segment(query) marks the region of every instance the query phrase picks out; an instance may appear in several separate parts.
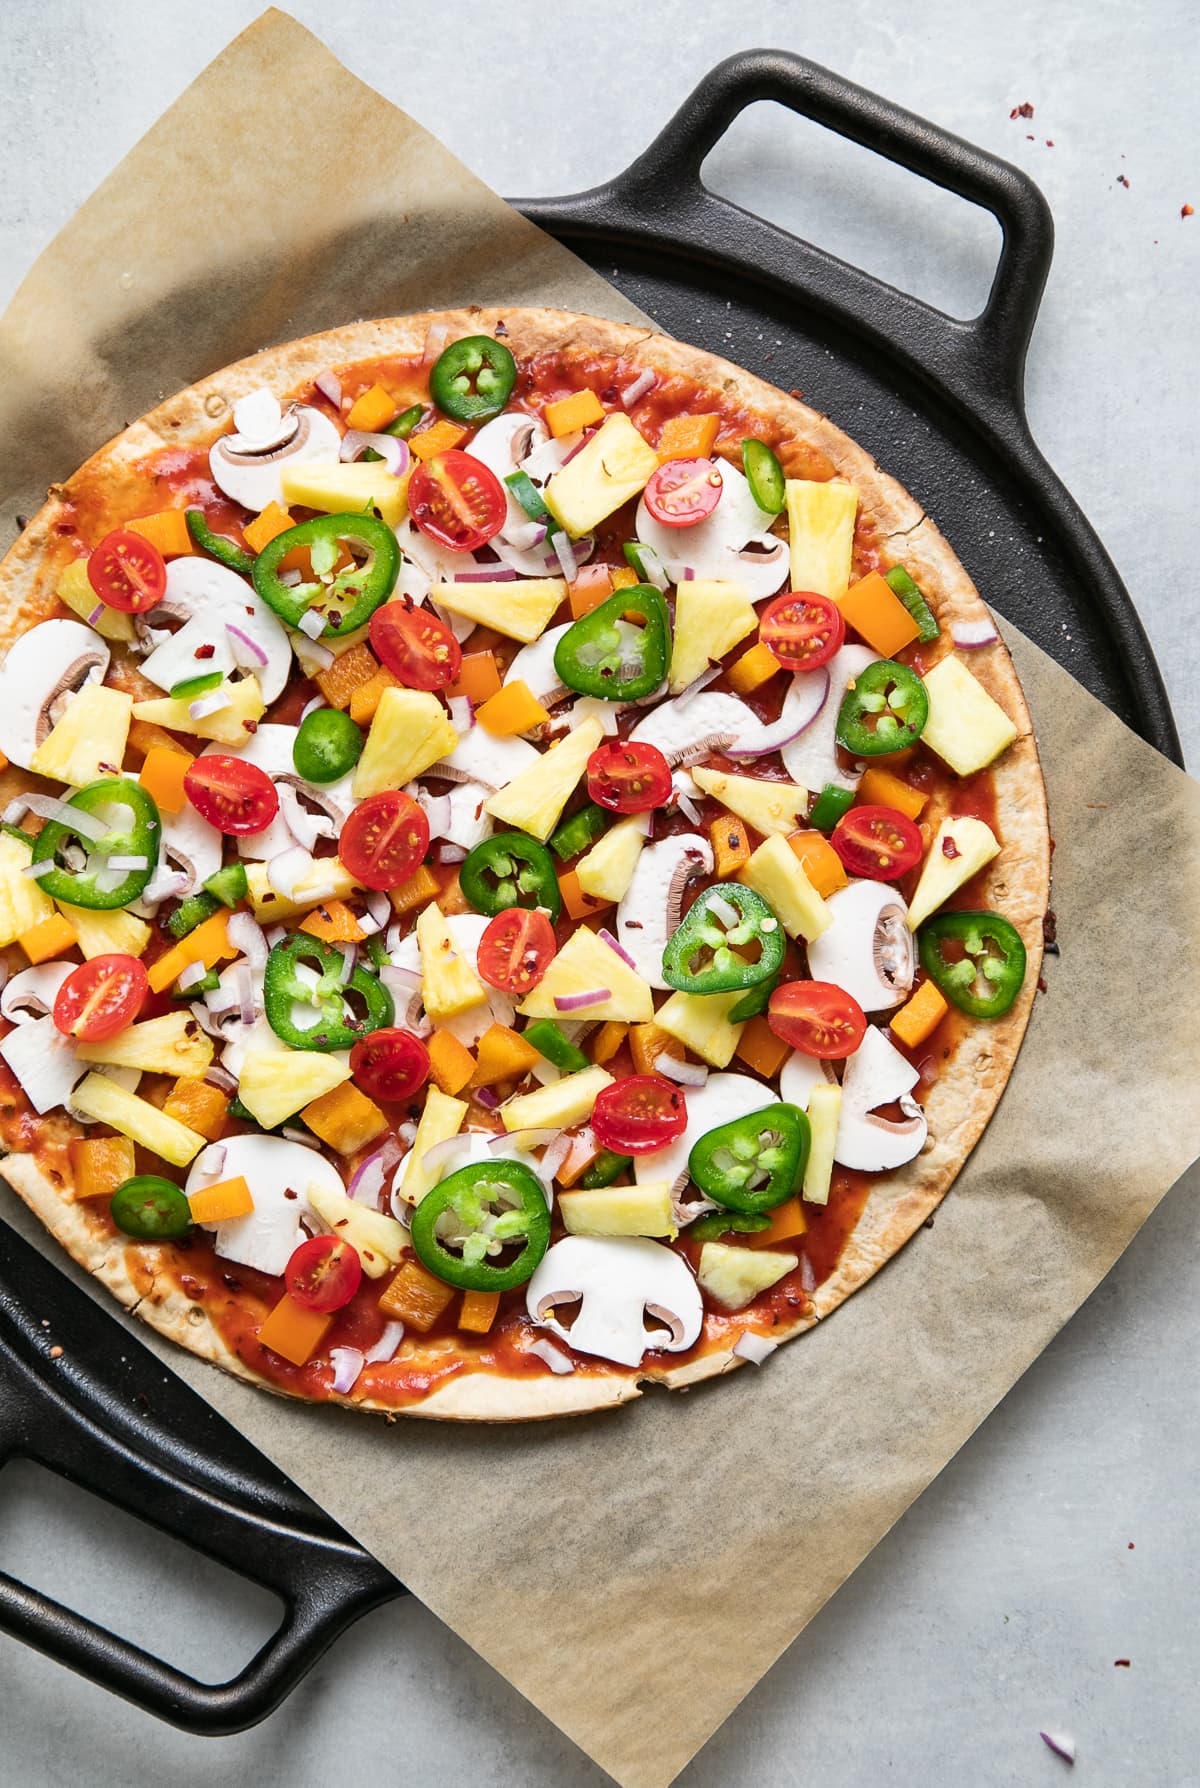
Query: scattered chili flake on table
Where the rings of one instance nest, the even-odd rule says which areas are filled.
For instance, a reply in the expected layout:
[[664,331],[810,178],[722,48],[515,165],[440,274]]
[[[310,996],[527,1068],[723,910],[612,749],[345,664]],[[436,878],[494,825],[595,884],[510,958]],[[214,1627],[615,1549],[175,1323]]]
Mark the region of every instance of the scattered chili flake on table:
[[1029,119],[1033,117],[1034,113],[1034,108],[1032,104],[1028,102],[1022,102],[1010,111],[1010,119],[1022,118]]
[[1131,1668],[1131,1660],[1127,1658],[1119,1658],[1114,1661],[1114,1667]]
[[1117,183],[1121,185],[1128,190],[1130,187],[1130,183],[1127,177],[1123,174],[1119,174],[1117,177]]
[[1194,215],[1194,207],[1189,203],[1185,203],[1181,208],[1181,217],[1186,218]]

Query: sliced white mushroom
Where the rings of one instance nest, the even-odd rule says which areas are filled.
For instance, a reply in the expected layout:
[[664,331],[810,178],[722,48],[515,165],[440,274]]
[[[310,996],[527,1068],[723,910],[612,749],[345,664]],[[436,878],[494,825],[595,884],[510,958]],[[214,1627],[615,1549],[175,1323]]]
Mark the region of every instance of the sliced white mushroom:
[[507,684],[522,680],[537,700],[545,707],[551,707],[569,693],[554,667],[554,658],[558,643],[574,624],[569,622],[550,629],[537,640],[521,649],[514,657],[503,680]]
[[110,663],[110,649],[102,637],[91,628],[76,620],[58,619],[42,622],[16,637],[0,670],[0,749],[11,762],[28,770],[34,755],[56,723],[70,698],[88,682],[103,681]]
[[850,644],[843,646],[828,667],[829,683],[827,696],[815,717],[793,740],[781,747],[782,760],[789,776],[803,788],[820,791],[828,782],[847,789],[856,788],[860,773],[842,769],[838,762],[836,738],[838,715],[848,686],[878,655],[865,646]]
[[856,881],[826,898],[832,922],[826,930],[806,947],[811,978],[833,983],[845,991],[869,1014],[892,1009],[902,1002],[911,989],[915,970],[915,945],[907,923],[907,905],[893,886],[873,881]]
[[669,764],[675,765],[702,758],[711,752],[726,749],[747,727],[747,721],[754,718],[743,702],[733,695],[706,691],[688,700],[682,699],[662,703],[637,724],[630,736],[632,740],[652,744],[662,751]]
[[[165,599],[149,615],[143,632],[153,647],[140,668],[149,680],[168,691],[178,683],[217,669],[227,676],[236,669],[257,676],[265,702],[272,703],[282,692],[291,670],[292,649],[287,630],[246,579],[222,564],[197,556],[184,556],[168,563]],[[161,618],[182,618],[184,624],[175,632],[153,624]]]
[[[701,1291],[682,1257],[663,1245],[644,1238],[595,1238],[569,1236],[551,1246],[527,1286],[527,1310],[531,1320],[555,1334],[575,1350],[630,1367],[638,1366],[648,1348],[683,1351],[697,1341],[704,1321]],[[569,1327],[555,1316],[556,1309],[578,1302],[578,1309]],[[664,1326],[648,1330],[644,1319],[648,1314]]]
[[779,1096],[781,1101],[806,1111],[813,1089],[817,1086],[836,1083],[836,1076],[830,1063],[794,1050],[784,1063],[779,1077]]
[[543,438],[522,461],[520,467],[537,487],[542,488],[554,474],[558,472],[579,446],[583,438],[582,431],[577,431],[567,436]]
[[[918,1071],[889,1041],[880,1028],[869,1026],[857,1051],[846,1062],[839,1119],[833,1158],[844,1167],[865,1172],[890,1171],[912,1160],[923,1148],[929,1128],[923,1111],[910,1095],[919,1078]],[[878,1108],[898,1102],[905,1115],[901,1121],[877,1116]]]
[[688,573],[700,580],[728,580],[740,583],[755,603],[784,586],[789,571],[789,543],[770,532],[774,518],[755,503],[744,475],[724,460],[720,466],[723,483],[721,498],[709,517],[687,529],[666,528],[651,517],[644,496],[639,503],[636,520],[637,539],[654,549],[672,583],[680,583]]
[[[501,481],[523,466],[533,452],[548,442],[547,432],[539,419],[520,412],[506,412],[484,425],[470,442],[471,455],[483,461]],[[506,566],[528,576],[539,577],[545,575],[546,546],[531,548],[517,544],[530,532],[530,518],[507,487],[507,515],[499,536],[490,544]]]
[[[420,784],[413,784],[407,792],[413,793],[430,816],[431,834],[468,852],[493,832],[493,821],[485,810],[490,791],[483,784],[475,782],[452,783],[447,794],[434,796],[425,791]],[[434,815],[439,815],[436,831],[434,827]]]
[[702,1087],[684,1087],[688,1126],[681,1136],[664,1147],[634,1158],[634,1177],[639,1183],[669,1180],[674,1195],[686,1185],[688,1160],[693,1146],[708,1132],[774,1102],[772,1093],[761,1081],[740,1073],[712,1073]]
[[47,1015],[30,1019],[17,1025],[0,1043],[0,1054],[18,1081],[34,1110],[42,1114],[64,1104],[76,1084],[87,1071],[87,1065],[78,1060],[73,1043],[57,1029],[52,1016]]
[[50,1014],[61,986],[76,965],[62,962],[49,962],[21,970],[7,982],[0,997],[0,1016],[17,1025]]
[[477,782],[492,792],[504,786],[540,756],[535,747],[519,737],[496,737],[479,726],[475,726],[460,736],[454,751],[434,764],[426,774],[458,782]]
[[617,909],[616,930],[619,942],[634,961],[638,974],[653,987],[665,989],[667,984],[662,975],[662,956],[668,940],[680,924],[682,895],[689,880],[712,871],[714,860],[710,841],[699,834],[689,832],[673,836],[642,848],[630,884]]
[[281,1276],[295,1248],[305,1239],[302,1218],[313,1232],[321,1229],[307,1198],[310,1186],[342,1194],[345,1188],[338,1170],[320,1152],[274,1136],[243,1135],[209,1147],[195,1159],[184,1188],[188,1194],[228,1178],[244,1177],[254,1199],[254,1210],[246,1216],[206,1226],[215,1234],[215,1251],[221,1257],[265,1273]]
[[161,900],[169,897],[184,898],[198,891],[204,882],[221,868],[223,859],[223,836],[186,801],[177,814],[162,813],[162,834],[159,863],[154,876],[135,908],[140,916],[152,916]]
[[235,433],[218,438],[209,452],[209,465],[215,483],[228,496],[248,509],[259,513],[273,501],[283,506],[281,474],[284,464],[339,458],[342,436],[335,424],[315,407],[291,405],[284,411],[272,393],[264,388],[247,395],[234,406]]

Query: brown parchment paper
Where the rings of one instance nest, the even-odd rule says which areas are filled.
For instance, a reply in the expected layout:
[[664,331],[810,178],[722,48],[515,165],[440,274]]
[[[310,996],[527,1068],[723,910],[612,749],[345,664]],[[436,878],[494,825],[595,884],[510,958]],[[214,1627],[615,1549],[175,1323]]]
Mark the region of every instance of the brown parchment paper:
[[[664,1788],[946,1462],[1093,1289],[1200,1147],[1200,1056],[1191,999],[1157,998],[1139,966],[1171,959],[1170,987],[1188,990],[1200,979],[1200,789],[1121,725],[1021,634],[1005,628],[1039,733],[1056,845],[1053,899],[1061,942],[1000,1110],[930,1227],[822,1327],[782,1349],[767,1365],[685,1394],[651,1393],[619,1413],[504,1430],[397,1423],[275,1401],[129,1325],[138,1338],[247,1436],[626,1788]],[[298,24],[273,11],[237,40],[161,120],[40,258],[0,325],[0,502],[6,526],[125,422],[203,374],[267,344],[358,318],[479,301],[548,303],[634,321],[638,314],[601,279],[510,211],[419,127],[350,75]],[[71,1266],[2,1184],[0,1213],[112,1310],[116,1309]],[[413,1517],[432,1508],[454,1510],[452,1522]],[[301,121],[321,115],[319,139]]]

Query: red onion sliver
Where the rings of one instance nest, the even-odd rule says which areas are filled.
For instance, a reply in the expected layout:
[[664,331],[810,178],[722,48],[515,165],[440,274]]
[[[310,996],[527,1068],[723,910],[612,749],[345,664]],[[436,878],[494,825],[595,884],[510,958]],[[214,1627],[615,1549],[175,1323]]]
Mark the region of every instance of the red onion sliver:
[[547,525],[530,521],[513,525],[504,531],[503,542],[519,552],[530,551],[543,544],[547,537]]
[[577,556],[565,531],[558,529],[551,535],[551,543],[563,576],[568,583],[573,582],[578,576],[579,566]]
[[338,973],[339,983],[344,987],[348,985],[353,976],[357,965],[358,951],[357,943],[350,941],[340,943],[336,946],[342,957],[342,965]]
[[449,795],[432,795],[422,789],[418,796],[418,801],[428,820],[431,839],[443,838],[452,822],[452,809]]
[[[61,823],[79,837],[93,844],[107,835],[111,828],[104,821],[58,797],[44,795],[31,791],[4,811],[4,822],[17,825],[26,812],[30,812],[45,820]],[[11,808],[20,807],[17,818],[10,818]]]
[[242,1024],[248,1027],[254,1024],[256,1015],[255,1010],[252,971],[248,962],[239,962],[235,972],[235,978],[240,1006],[240,1016]]
[[32,880],[36,880],[47,874],[56,867],[53,857],[38,862],[34,862],[22,867],[21,874]]
[[342,400],[342,390],[340,378],[332,372],[323,372],[314,379],[314,388],[336,408],[340,408]]
[[575,994],[555,995],[554,1002],[556,1009],[561,1012],[569,1012],[586,1009],[591,1006],[600,1004],[611,998],[611,990],[606,987]]
[[381,981],[391,989],[398,988],[405,994],[420,993],[422,989],[422,977],[419,971],[393,964],[384,966],[379,972]]
[[627,410],[653,389],[656,383],[656,375],[651,369],[645,369],[622,392],[622,406]]
[[541,1175],[548,1180],[553,1180],[571,1152],[572,1148],[572,1139],[564,1132],[560,1132],[546,1148],[539,1164]]
[[711,665],[703,672],[674,699],[674,706],[679,709],[685,708],[693,698],[721,675],[723,667],[720,663]]
[[319,609],[309,606],[298,619],[296,626],[311,642],[315,643],[324,631],[326,624],[325,616]]
[[808,1294],[816,1289],[816,1279],[814,1270],[807,1254],[802,1252],[799,1261],[800,1282],[802,1290]]
[[453,582],[461,584],[484,583],[505,583],[518,581],[518,573],[510,568],[496,565],[473,570],[455,573]]
[[656,1058],[654,1070],[679,1085],[699,1087],[707,1084],[708,1070],[706,1066],[685,1061],[664,1053]]
[[448,696],[447,703],[451,723],[460,735],[470,730],[474,724],[474,709],[468,696]]
[[307,1131],[295,1125],[286,1125],[281,1128],[280,1134],[284,1139],[318,1151],[321,1146],[317,1138]]
[[233,655],[237,664],[241,667],[247,667],[253,664],[264,667],[268,662],[268,654],[263,647],[240,627],[228,622],[225,625],[226,634],[231,637]]
[[398,1321],[388,1321],[378,1341],[366,1351],[365,1358],[368,1363],[388,1363],[393,1359],[404,1337],[404,1325]]
[[575,1372],[575,1367],[569,1356],[547,1338],[540,1338],[528,1345],[527,1352],[540,1358],[549,1366],[551,1371],[557,1375],[569,1374]]
[[701,825],[702,817],[700,809],[690,797],[682,792],[676,791],[676,805],[692,825]]
[[955,646],[961,649],[977,649],[997,642],[999,638],[998,632],[989,618],[977,621],[953,622],[950,628],[951,637]]
[[549,1145],[561,1133],[555,1128],[531,1128],[519,1130],[489,1138],[488,1145],[491,1150],[503,1152],[510,1149],[515,1149],[521,1153],[527,1153],[538,1147]]
[[199,721],[230,708],[233,699],[223,687],[194,700],[188,706],[189,717],[194,721]]
[[563,468],[572,461],[587,443],[595,431],[591,429],[583,430],[580,438],[565,456],[562,462]]
[[198,960],[187,965],[178,976],[178,987],[180,992],[187,992],[199,982],[204,979],[208,971],[204,963]]
[[210,1143],[201,1153],[194,1164],[203,1174],[220,1174],[224,1170],[228,1147],[223,1143]]
[[440,844],[439,849],[439,861],[444,865],[452,865],[464,862],[469,852],[463,847],[448,841]]
[[310,870],[313,861],[309,853],[301,847],[293,846],[268,861],[267,868],[267,878],[270,886],[285,898],[291,898],[296,888]]
[[346,1395],[350,1392],[362,1371],[365,1359],[364,1353],[360,1349],[344,1346],[330,1349],[330,1361],[334,1368],[334,1372],[330,1387],[335,1394]]
[[312,713],[328,705],[324,697],[318,694],[307,703],[301,711],[298,724],[302,724],[305,719]]
[[776,1349],[779,1344],[751,1331],[744,1331],[739,1337],[732,1350],[735,1355],[760,1366]]
[[623,947],[615,936],[605,928],[601,928],[597,934],[600,940],[608,946],[625,964],[636,972],[637,966],[633,958]]
[[382,1191],[386,1175],[382,1150],[379,1150],[364,1159],[353,1174],[347,1186],[347,1194],[351,1199],[365,1204],[374,1205]]
[[262,928],[250,912],[241,911],[231,914],[228,922],[227,933],[229,940],[246,958],[253,969],[265,967],[268,953],[268,944]]
[[741,922],[741,915],[735,906],[714,890],[710,890],[707,905],[707,911],[717,918],[727,930],[734,928]]
[[339,457],[342,462],[354,461],[369,448],[378,454],[388,473],[399,478],[409,469],[410,453],[407,441],[391,435],[349,429],[342,440]]
[[204,1072],[203,1079],[223,1091],[236,1094],[238,1087],[238,1082],[236,1077],[222,1066],[216,1063],[210,1063]]
[[3,809],[2,820],[3,824],[13,826],[19,826],[21,821],[31,809],[29,799],[19,797],[14,799]]
[[1064,1760],[1073,1765],[1076,1759],[1076,1750],[1074,1740],[1068,1735],[1040,1730],[1039,1735],[1047,1746],[1057,1755]]
[[478,1103],[486,1110],[493,1111],[498,1108],[500,1101],[499,1097],[491,1088],[481,1087],[475,1091],[475,1097]]
[[101,600],[87,617],[87,624],[94,627],[96,626],[105,613],[106,607],[105,603]]

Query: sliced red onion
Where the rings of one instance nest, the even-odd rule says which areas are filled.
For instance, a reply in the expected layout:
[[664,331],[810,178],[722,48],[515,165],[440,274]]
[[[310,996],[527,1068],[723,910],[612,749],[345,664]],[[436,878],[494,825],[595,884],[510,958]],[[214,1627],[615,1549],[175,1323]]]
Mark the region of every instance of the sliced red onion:
[[289,899],[300,882],[310,871],[313,861],[308,851],[298,846],[293,846],[268,861],[267,876],[269,884],[276,892]]
[[303,633],[308,640],[315,643],[324,631],[326,624],[325,616],[319,609],[309,606],[295,624],[299,631]]
[[457,584],[496,583],[506,583],[518,581],[518,572],[507,567],[495,566],[488,566],[481,569],[456,573],[453,581]]
[[482,1087],[475,1090],[474,1098],[486,1110],[493,1111],[499,1107],[500,1101],[499,1097],[490,1087]]
[[96,605],[87,618],[87,624],[93,627],[97,625],[104,614],[106,607],[105,603],[102,601]]
[[277,924],[265,930],[265,940],[269,950],[284,940],[287,935],[287,928],[281,924]]
[[444,837],[453,821],[452,805],[448,794],[432,795],[422,789],[418,795],[418,801],[425,814],[428,821],[431,840]]
[[223,980],[218,986],[204,995],[204,1006],[213,1016],[221,1016],[232,1010],[238,1003],[238,994],[232,982]]
[[678,808],[693,825],[700,825],[702,821],[701,810],[691,798],[684,793],[676,791],[676,804]]
[[289,588],[297,587],[304,580],[300,569],[292,567],[278,573],[280,583]]
[[764,723],[751,716],[750,722],[726,749],[727,755],[736,759],[760,756],[788,745],[810,727],[824,710],[830,691],[830,676],[827,667],[795,675],[785,697],[779,718],[773,723]]
[[384,941],[385,948],[390,955],[394,956],[400,949],[402,944],[403,922],[397,917],[388,926]]
[[38,862],[33,862],[24,866],[21,871],[22,875],[32,880],[37,880],[49,873],[56,867],[53,856]]
[[670,584],[670,580],[658,555],[652,547],[638,543],[638,554],[641,561],[646,579],[661,591],[666,591]]
[[561,463],[563,468],[570,463],[584,447],[595,431],[591,429],[587,429],[582,432],[580,438],[565,456]]
[[386,1174],[382,1150],[373,1153],[362,1161],[353,1174],[347,1186],[347,1195],[353,1200],[375,1206],[384,1185]]
[[545,524],[529,521],[524,523],[519,523],[507,528],[504,533],[504,542],[519,552],[530,551],[543,544],[547,537],[548,528]]
[[464,862],[469,852],[463,846],[447,841],[441,843],[439,847],[439,862],[444,865],[453,865]]
[[[82,839],[94,843],[106,836],[110,828],[104,821],[58,797],[29,792],[18,801],[11,803],[4,813],[4,824],[17,824],[27,811],[47,821],[61,823]],[[15,807],[20,810],[16,818],[9,817]]]
[[575,1368],[574,1364],[566,1353],[547,1338],[540,1338],[528,1345],[526,1352],[542,1359],[556,1375],[564,1375],[573,1373]]
[[340,409],[342,398],[342,390],[340,378],[332,372],[323,372],[314,379],[314,388],[324,396],[335,407]]
[[695,571],[693,567],[685,566],[682,572],[682,581],[691,581],[695,580]]
[[469,698],[465,696],[452,696],[447,698],[447,706],[451,723],[460,736],[470,730],[474,724],[474,710]]
[[708,1076],[708,1068],[702,1064],[691,1063],[664,1053],[658,1056],[655,1061],[655,1071],[676,1083],[685,1086],[701,1087],[706,1084]]
[[799,1262],[800,1281],[801,1289],[806,1293],[810,1293],[816,1289],[816,1277],[811,1263],[806,1253],[801,1252]]
[[178,987],[181,992],[188,991],[204,978],[208,971],[204,963],[199,960],[189,964],[183,969],[178,977]]
[[679,709],[686,709],[691,700],[721,675],[723,667],[720,663],[711,665],[703,672],[674,699],[674,706]]
[[568,583],[573,582],[578,577],[579,563],[571,542],[564,530],[558,529],[551,536],[551,544],[563,576]]
[[549,1145],[560,1133],[557,1129],[545,1127],[523,1129],[490,1138],[487,1144],[491,1150],[501,1152],[514,1149],[521,1153],[528,1153],[537,1148]]
[[256,1017],[252,971],[248,962],[239,962],[236,968],[234,977],[240,1005],[240,1018],[243,1025],[249,1027],[253,1025]]
[[314,1150],[319,1150],[321,1146],[317,1138],[307,1131],[295,1125],[284,1125],[281,1129],[280,1134],[284,1139],[301,1145]]
[[622,406],[627,410],[653,389],[657,381],[656,373],[649,369],[645,369],[622,392]]
[[370,449],[376,452],[390,474],[398,478],[403,476],[410,464],[410,452],[407,441],[393,435],[355,430],[349,430],[342,439],[339,458],[344,462],[356,460],[365,450]]
[[338,983],[344,987],[348,985],[352,978],[357,965],[358,949],[357,943],[352,941],[341,942],[336,946],[342,957],[342,964],[338,972]]
[[422,1170],[435,1173],[445,1169],[454,1156],[470,1146],[468,1137],[461,1133],[438,1142],[426,1150],[422,1158]]
[[227,928],[228,939],[247,960],[253,969],[260,969],[265,966],[268,954],[268,944],[262,928],[250,912],[240,911],[230,915]]
[[548,1180],[554,1180],[572,1150],[572,1139],[564,1132],[560,1132],[546,1148],[539,1164],[541,1175]]
[[736,907],[717,892],[710,891],[706,909],[715,916],[727,930],[734,928],[741,922],[741,916]]
[[383,966],[379,972],[381,981],[390,988],[399,987],[405,994],[418,993],[423,989],[421,972],[394,964]]
[[778,1343],[750,1331],[744,1331],[739,1337],[732,1350],[735,1355],[757,1365],[761,1365],[777,1349]]
[[142,854],[114,854],[105,859],[107,868],[114,871],[135,872],[143,871],[149,867],[149,858]]
[[953,622],[950,628],[951,637],[955,646],[961,649],[977,649],[997,642],[1000,636],[989,618],[977,621]]
[[401,1322],[393,1320],[386,1324],[378,1340],[365,1354],[366,1363],[388,1363],[393,1359],[404,1337],[404,1326]]
[[365,1357],[362,1351],[354,1347],[340,1346],[330,1350],[329,1358],[334,1368],[334,1372],[330,1387],[335,1394],[346,1395],[350,1392],[362,1372]]
[[599,988],[580,993],[554,996],[554,1005],[559,1012],[570,1012],[585,1009],[590,1006],[597,1005],[611,998],[611,990],[607,988]]
[[597,934],[600,940],[608,946],[625,964],[636,972],[637,966],[633,958],[623,947],[615,936],[605,928],[600,928]]
[[160,863],[153,876],[143,891],[141,899],[149,905],[156,905],[165,900],[184,896],[188,891],[190,883],[189,875],[180,871],[173,870],[167,865]]
[[241,628],[231,623],[225,622],[225,630],[231,641],[231,649],[236,663],[243,668],[253,665],[265,666],[268,662],[268,654],[263,647]]
[[221,1065],[216,1063],[210,1063],[205,1070],[202,1078],[222,1091],[233,1094],[238,1091],[238,1082],[235,1076]]
[[195,1168],[206,1176],[210,1174],[220,1175],[224,1170],[227,1154],[227,1146],[223,1143],[217,1142],[210,1144],[201,1151],[194,1164]]
[[189,717],[194,721],[199,721],[230,708],[233,699],[223,687],[200,697],[188,704]]
[[305,719],[312,713],[328,705],[322,695],[318,694],[307,703],[301,711],[298,724],[302,724]]
[[1041,1730],[1039,1734],[1045,1744],[1058,1756],[1073,1766],[1076,1759],[1076,1749],[1074,1741],[1069,1735]]
[[[18,827],[23,819],[31,809],[30,804],[30,799],[19,797],[9,802],[0,818],[5,825]],[[47,800],[51,797],[38,797]]]
[[373,923],[375,931],[382,930],[390,922],[393,910],[387,893],[381,890],[368,890],[365,897],[366,915]]

